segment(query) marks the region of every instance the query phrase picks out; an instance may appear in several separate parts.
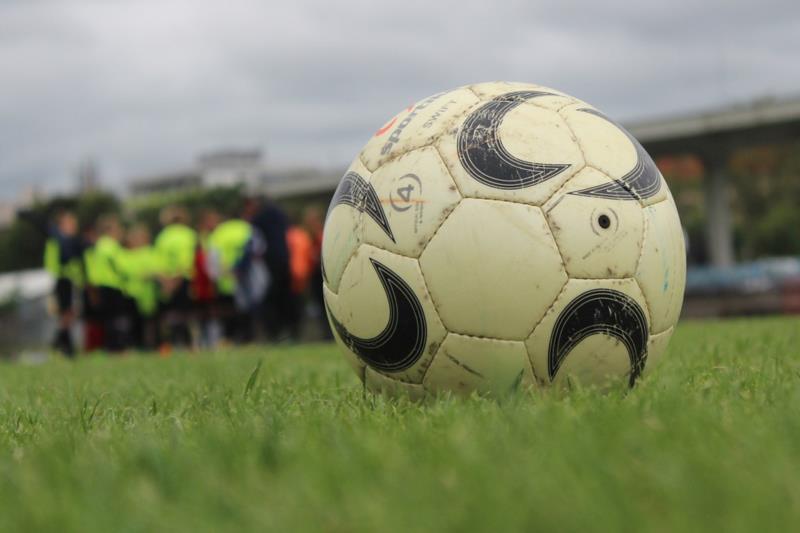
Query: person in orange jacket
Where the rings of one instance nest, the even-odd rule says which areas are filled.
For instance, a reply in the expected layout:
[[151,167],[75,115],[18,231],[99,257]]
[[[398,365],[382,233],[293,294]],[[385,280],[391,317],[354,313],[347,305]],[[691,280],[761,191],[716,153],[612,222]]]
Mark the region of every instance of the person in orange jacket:
[[324,222],[324,215],[317,206],[310,206],[303,213],[303,224],[311,239],[311,245],[312,263],[309,284],[311,300],[315,307],[313,314],[318,320],[320,333],[323,340],[332,340],[333,336],[326,316],[323,289],[323,283],[321,259]]
[[292,304],[287,319],[289,325],[291,336],[295,341],[300,337],[300,328],[303,316],[303,306],[306,291],[314,269],[314,263],[313,244],[311,238],[305,229],[297,225],[291,225],[287,231],[286,238],[288,248],[291,280],[291,300]]

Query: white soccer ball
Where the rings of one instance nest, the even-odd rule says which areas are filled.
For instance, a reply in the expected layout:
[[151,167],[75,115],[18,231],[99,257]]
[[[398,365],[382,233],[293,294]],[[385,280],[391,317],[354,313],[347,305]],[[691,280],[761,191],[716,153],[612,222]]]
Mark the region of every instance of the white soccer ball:
[[632,383],[653,368],[663,354],[681,311],[685,277],[685,252],[680,221],[668,187],[650,157],[630,134],[590,105],[558,91],[537,85],[510,83],[482,83],[434,95],[402,110],[375,133],[346,172],[330,204],[324,231],[323,252],[324,293],[329,320],[339,346],[368,390],[414,398],[444,391],[498,394],[521,387],[573,383],[605,386],[615,382]]

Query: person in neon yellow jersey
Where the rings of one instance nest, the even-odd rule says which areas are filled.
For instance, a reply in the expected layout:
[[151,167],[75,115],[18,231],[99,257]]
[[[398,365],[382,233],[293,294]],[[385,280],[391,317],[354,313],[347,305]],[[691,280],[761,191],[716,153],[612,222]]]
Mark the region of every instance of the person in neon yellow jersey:
[[144,225],[138,224],[130,228],[127,234],[127,248],[124,254],[123,269],[125,273],[124,292],[130,299],[130,312],[132,321],[131,332],[131,340],[133,345],[143,349],[152,349],[157,347],[158,341],[157,315],[159,300],[159,290],[157,279],[160,273],[164,269],[160,255],[151,244],[150,230]]
[[218,315],[222,316],[226,336],[239,342],[250,342],[253,337],[253,313],[257,310],[266,289],[266,271],[259,257],[260,251],[255,230],[247,221],[235,218],[223,221],[219,213],[213,210],[209,210],[204,213],[203,227],[212,228],[206,242],[208,260],[216,264],[216,285],[218,296],[217,303]]
[[208,247],[216,253],[219,264],[219,272],[216,283],[219,293],[231,296],[235,294],[237,287],[236,266],[244,257],[246,246],[252,235],[252,226],[247,222],[240,219],[230,219],[218,224],[208,237]]
[[122,265],[125,252],[120,243],[124,238],[124,230],[117,216],[112,214],[100,216],[96,225],[99,236],[92,249],[87,251],[86,260],[86,272],[88,282],[97,289],[98,303],[102,318],[104,334],[104,348],[110,352],[118,352],[126,348],[129,341],[130,325],[125,298],[122,292],[125,274]]
[[192,301],[190,291],[190,281],[193,275],[195,251],[198,245],[197,233],[190,225],[191,219],[188,211],[184,207],[172,206],[163,209],[160,215],[160,221],[163,227],[157,236],[154,243],[155,250],[159,254],[162,267],[162,307],[164,320],[169,330],[170,342],[175,345],[191,346],[192,340],[189,325],[192,309]]

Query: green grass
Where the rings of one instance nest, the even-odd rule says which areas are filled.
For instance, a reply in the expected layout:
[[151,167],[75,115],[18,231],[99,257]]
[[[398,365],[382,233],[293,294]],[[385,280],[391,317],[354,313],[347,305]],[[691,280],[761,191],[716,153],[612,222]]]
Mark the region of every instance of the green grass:
[[378,531],[692,531],[791,531],[800,525],[800,320],[793,318],[682,323],[662,367],[628,394],[576,391],[569,394],[531,392],[504,399],[444,399],[424,405],[364,396],[355,377],[332,346],[239,349],[214,355],[85,359],[75,364],[56,359],[40,366],[2,365],[0,373],[0,531]]

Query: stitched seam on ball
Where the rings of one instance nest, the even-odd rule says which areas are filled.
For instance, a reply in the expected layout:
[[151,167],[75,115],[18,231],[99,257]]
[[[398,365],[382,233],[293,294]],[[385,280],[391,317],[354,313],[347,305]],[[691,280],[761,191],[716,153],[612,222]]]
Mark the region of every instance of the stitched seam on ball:
[[384,166],[414,151],[419,150],[435,145],[436,142],[441,134],[441,133],[435,137],[431,139],[426,143],[422,145],[418,146],[412,146],[401,152],[394,154],[382,161],[376,166],[374,170],[370,170],[371,174],[375,173]]
[[650,337],[651,341],[654,337],[656,337],[669,333],[669,332],[674,330],[675,326],[673,325],[674,326],[670,326],[663,330],[659,332],[652,333],[651,332]]
[[447,172],[448,176],[455,186],[458,192],[461,199],[466,198],[458,182],[453,175],[451,170],[443,156],[437,142],[434,146],[437,155],[442,163],[444,167]]
[[524,343],[526,339],[511,339],[507,338],[486,336],[470,334],[453,331],[449,331],[448,333],[453,335],[466,337],[483,340],[502,342],[517,343]]
[[[486,200],[507,201],[511,203],[529,205],[539,207],[544,206],[546,202],[579,172],[586,167],[585,158],[582,148],[577,141],[573,132],[563,117],[557,113],[559,118],[569,130],[573,140],[581,153],[583,164],[557,189],[546,198],[541,201],[532,201],[523,199],[511,200],[507,200],[492,198],[488,198],[479,192],[474,195],[464,193],[458,181],[453,174],[453,170],[449,166],[442,153],[439,144],[443,135],[448,133],[449,125],[439,136],[435,144],[438,153],[462,197]],[[480,100],[467,108],[463,114],[458,117],[462,119],[478,107],[492,100],[492,98],[485,99],[476,93],[471,86],[466,87]],[[524,102],[520,105],[524,105],[530,102]],[[570,103],[561,108],[574,104]],[[552,110],[538,106],[538,108]]]
[[430,297],[435,311],[436,311],[437,317],[446,331],[450,331],[444,323],[439,306],[433,293],[429,288],[429,283],[425,275],[425,270],[421,263],[421,259],[430,244],[450,217],[462,202],[464,198],[462,198],[445,217],[429,239],[425,247],[420,254],[419,258],[416,259],[418,267],[424,283],[425,289]]
[[648,329],[652,335],[653,323],[653,319],[651,307],[650,303],[647,298],[647,296],[641,285],[636,277],[634,275],[633,279],[637,287],[640,291],[642,295],[647,311],[647,315],[649,323],[648,324]]
[[561,262],[562,270],[569,279],[569,274],[566,266],[566,262],[562,253],[557,239],[548,219],[547,214],[543,209],[540,209],[542,213],[543,218],[547,227],[548,233],[551,238],[552,239],[559,256]]
[[[445,333],[444,338],[440,342],[435,353],[430,359],[424,369],[423,374],[419,382],[411,381],[411,378],[404,378],[399,376],[395,377],[376,370],[376,372],[390,379],[404,383],[416,385],[421,385],[440,347],[449,334],[448,330],[444,325],[440,316],[432,295],[428,288],[427,281],[424,276],[423,270],[417,258],[408,258],[414,261],[422,283],[422,289],[430,300],[435,312],[435,320]],[[425,318],[426,322],[433,322],[434,318],[425,314]],[[414,367],[412,367],[402,372],[410,372]],[[425,356],[423,355],[419,360],[424,362]],[[386,250],[387,253],[395,253]],[[432,329],[429,325],[428,330]]]
[[639,272],[644,253],[645,248],[649,238],[651,229],[649,217],[646,215],[645,211],[649,208],[657,205],[666,200],[666,195],[663,199],[642,208],[643,224],[643,237],[639,256],[633,278],[640,290],[647,306],[649,323],[651,329],[653,326],[653,312],[649,301],[648,301],[646,293],[638,279]]
[[567,286],[569,285],[570,278],[569,277],[563,285],[560,290],[551,303],[545,311],[541,317],[534,325],[530,331],[525,338],[525,340],[529,339],[533,334],[538,327],[553,309],[560,299],[565,291]]
[[524,344],[527,356],[531,369],[532,373],[537,384],[548,381],[541,377],[537,374],[533,360],[533,355],[528,346],[528,341],[542,322],[553,310],[556,304],[562,297],[569,283],[569,278],[564,284],[559,292],[553,300],[549,307],[545,311],[541,318],[538,320],[529,333],[526,338]]
[[[444,344],[451,333],[450,333],[445,326],[445,336],[440,343],[432,357],[429,363],[425,369],[422,377],[420,383],[426,390],[430,390],[425,386],[425,381],[430,370],[434,362],[437,358]],[[438,310],[437,312],[437,318],[438,316]],[[441,321],[441,318],[438,319]]]
[[342,280],[347,270],[354,258],[358,249],[362,247],[365,244],[359,236],[359,242],[357,246],[353,250],[350,254],[343,268],[337,284],[337,290],[333,291],[331,287],[328,287],[334,295],[339,296],[339,291],[341,288]]
[[641,209],[643,221],[643,233],[641,245],[634,272],[634,278],[638,275],[642,260],[643,259],[644,251],[650,235],[650,226],[649,217],[645,211],[649,208],[645,207]]
[[[562,117],[573,135],[573,137],[583,156],[586,166],[595,170],[602,174],[612,182],[617,182],[620,180],[612,178],[610,174],[588,163],[584,149],[579,138],[570,124],[568,118],[560,111],[568,106],[564,106],[564,108],[559,109],[557,113]],[[646,207],[644,199],[634,196],[634,199],[639,203],[642,208]]]
[[581,155],[584,164],[577,170],[555,191],[550,195],[547,198],[542,204],[543,206],[548,202],[570,182],[574,177],[588,166],[586,154],[582,145],[579,140],[577,135],[569,123],[566,117],[561,114],[561,110],[575,104],[568,104],[558,109],[556,113],[562,121],[568,130],[574,143],[577,147]]
[[[528,105],[536,107],[542,109],[554,112],[558,114],[560,110],[571,105],[579,104],[579,102],[570,96],[556,93],[552,93],[552,96],[557,97],[565,98],[571,101],[561,106],[556,109],[537,103],[537,99],[532,99],[522,102],[522,105]],[[559,113],[559,118],[563,119]]]
[[[543,207],[575,177],[579,173],[585,169],[588,165],[584,151],[574,132],[564,117],[556,110],[555,114],[568,131],[574,144],[580,153],[582,162],[563,183],[544,199],[540,202],[536,204],[530,204]],[[531,100],[522,103],[521,105],[532,105],[538,108],[545,109],[552,112],[554,110],[534,105],[535,100]],[[518,202],[521,203],[529,203],[527,202]]]
[[[540,205],[542,208],[543,212],[547,213],[549,210],[545,211],[545,207],[549,202],[566,188],[572,179],[585,169],[590,167],[584,161],[583,165],[579,168],[562,184],[549,195]],[[551,206],[550,210],[551,209],[555,206]]]
[[[442,126],[436,134],[429,138],[429,141],[423,145],[410,147],[404,151],[392,155],[376,166],[374,170],[368,167],[362,159],[362,163],[371,173],[375,173],[383,166],[411,152],[436,145],[443,135],[447,134],[449,130],[456,121],[462,119],[476,107],[482,103],[478,97],[478,101],[470,105],[461,113],[450,118],[448,122],[442,124]],[[475,93],[470,90],[473,94]]]
[[487,336],[480,335],[468,333],[456,330],[451,330],[446,328],[448,332],[456,335],[474,338],[479,339],[500,341],[515,342],[524,342],[528,337],[516,338],[503,338]]

